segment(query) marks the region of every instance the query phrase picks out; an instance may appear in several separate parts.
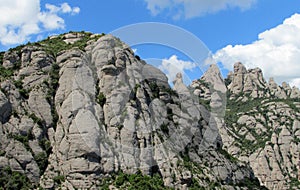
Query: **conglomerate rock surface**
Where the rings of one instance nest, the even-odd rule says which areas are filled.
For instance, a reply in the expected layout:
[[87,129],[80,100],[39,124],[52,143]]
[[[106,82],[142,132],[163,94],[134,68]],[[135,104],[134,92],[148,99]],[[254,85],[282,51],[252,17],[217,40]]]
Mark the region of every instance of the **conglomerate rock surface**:
[[[112,188],[126,188],[129,184],[120,184],[115,181],[120,173],[148,176],[158,176],[163,180],[162,188],[187,189],[191,188],[202,189],[212,188],[221,189],[261,189],[260,183],[270,188],[284,189],[295,183],[299,146],[299,104],[295,101],[299,96],[299,89],[290,87],[286,84],[280,87],[271,80],[269,84],[265,82],[260,69],[247,70],[241,63],[236,64],[234,72],[224,81],[216,65],[212,65],[200,80],[194,82],[188,87],[183,84],[181,74],[177,74],[173,90],[169,86],[167,78],[164,73],[135,56],[132,50],[120,40],[110,35],[98,35],[87,33],[69,33],[51,37],[39,42],[18,47],[1,54],[0,129],[1,146],[0,157],[0,169],[13,175],[10,170],[24,175],[33,188],[58,189],[86,189],[103,188],[104,181]],[[258,97],[261,105],[241,111],[232,106],[233,102],[254,102]],[[250,148],[246,141],[256,146]],[[226,86],[226,81],[231,83]]]

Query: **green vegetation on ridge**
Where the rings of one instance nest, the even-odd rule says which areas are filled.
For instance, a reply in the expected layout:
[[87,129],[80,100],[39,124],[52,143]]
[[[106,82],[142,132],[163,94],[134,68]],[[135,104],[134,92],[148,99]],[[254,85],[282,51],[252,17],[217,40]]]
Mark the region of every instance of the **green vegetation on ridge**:
[[26,175],[23,174],[15,171],[12,171],[11,168],[7,167],[0,169],[0,190],[23,190],[32,189],[33,187],[31,183],[26,176]]

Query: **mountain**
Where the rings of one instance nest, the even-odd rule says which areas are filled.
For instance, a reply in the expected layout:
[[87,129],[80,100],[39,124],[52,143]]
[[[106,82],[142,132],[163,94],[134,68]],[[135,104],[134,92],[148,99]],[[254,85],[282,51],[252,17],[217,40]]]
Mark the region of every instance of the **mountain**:
[[[300,98],[299,89],[295,87],[291,88],[287,83],[283,82],[281,87],[275,83],[273,78],[267,83],[264,78],[261,69],[257,68],[247,70],[241,63],[234,64],[234,71],[228,74],[228,77],[224,81],[227,87],[227,97],[222,99],[226,107],[225,113],[220,125],[219,130],[223,144],[223,148],[235,158],[249,164],[253,170],[255,175],[259,179],[260,183],[270,189],[299,189],[300,181],[299,173],[300,147],[300,124],[299,120],[300,112]],[[192,86],[197,89],[196,94],[210,103],[213,98],[211,95],[215,88],[223,82],[217,67],[212,65],[209,71],[199,80],[193,82]],[[207,77],[207,73],[212,73],[208,76]],[[210,89],[207,84],[211,85]]]
[[173,89],[169,86],[167,77],[161,71],[142,60],[125,44],[119,39],[110,35],[81,32],[72,32],[50,37],[42,41],[17,47],[1,53],[0,96],[0,185],[5,189],[35,188],[50,189],[219,189],[278,189],[299,188],[297,164],[299,160],[299,122],[300,94],[298,88],[290,88],[287,84],[279,86],[272,80],[266,84],[260,69],[247,70],[241,63],[235,65],[234,71],[224,81],[217,66],[213,64],[201,79],[195,81],[188,87],[183,84],[181,73],[177,74]]

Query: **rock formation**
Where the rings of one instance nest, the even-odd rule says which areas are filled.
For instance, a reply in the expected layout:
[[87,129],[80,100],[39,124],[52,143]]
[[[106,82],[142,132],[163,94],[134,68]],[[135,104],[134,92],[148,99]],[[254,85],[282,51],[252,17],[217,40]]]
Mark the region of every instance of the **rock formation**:
[[247,70],[241,63],[234,64],[234,73],[230,73],[226,81],[229,82],[228,87],[228,97],[225,118],[225,125],[219,129],[226,150],[238,159],[250,164],[255,174],[259,179],[261,183],[270,189],[295,189],[299,188],[299,182],[297,182],[297,165],[298,153],[300,149],[299,142],[300,139],[299,132],[300,97],[298,94],[299,89],[295,87],[292,88],[285,82],[280,86],[276,84],[272,77],[267,85],[260,69],[251,69]]
[[293,89],[284,81],[280,87],[271,76],[268,83],[265,80],[263,76],[262,70],[258,68],[252,69],[248,69],[240,62],[234,64],[234,71],[229,73],[226,80],[228,86],[228,90],[231,94],[230,99],[239,98],[245,98],[241,101],[247,101],[248,97],[255,98],[272,98],[285,99],[290,98],[295,99],[300,98],[299,93],[299,89],[295,87]]
[[[212,64],[204,75],[187,87],[182,81],[182,75],[178,73],[174,83],[174,89],[170,88],[167,77],[159,70],[136,57],[131,49],[119,39],[109,35],[99,35],[75,32],[50,37],[42,41],[15,48],[0,54],[1,61],[0,88],[0,172],[9,176],[16,181],[19,188],[25,187],[51,189],[112,189],[116,188],[123,189],[138,187],[150,188],[201,189],[263,189],[264,185],[271,189],[284,189],[300,187],[297,178],[297,167],[299,147],[299,89],[289,87],[286,83],[279,87],[272,79],[267,85],[259,68],[247,70],[241,63],[235,64],[234,71],[224,81],[217,66]],[[10,184],[4,177],[1,185],[8,189]]]

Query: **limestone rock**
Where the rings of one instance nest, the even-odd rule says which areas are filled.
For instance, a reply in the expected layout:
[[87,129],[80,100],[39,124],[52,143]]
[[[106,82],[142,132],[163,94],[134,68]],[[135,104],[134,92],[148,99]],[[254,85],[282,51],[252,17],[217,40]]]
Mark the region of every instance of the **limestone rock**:
[[276,84],[273,78],[270,78],[269,83],[269,87],[271,94],[272,95],[278,98],[284,99],[287,98],[287,94],[285,92],[281,87]]
[[300,98],[300,92],[299,88],[298,88],[294,86],[292,89],[290,97],[293,98]]
[[229,91],[232,93],[232,97],[237,96],[244,93],[249,95],[254,98],[257,98],[265,96],[267,92],[263,90],[266,88],[266,83],[263,77],[262,71],[258,68],[246,70],[245,66],[241,63],[239,62],[235,64],[234,65],[234,73],[229,77],[228,77],[231,82],[228,86]]
[[11,113],[12,109],[11,105],[4,93],[0,91],[0,122],[2,122],[3,123],[7,121]]
[[[89,34],[74,32],[52,37],[46,40],[26,46],[15,52],[8,52],[5,58],[8,67],[17,63],[20,69],[14,71],[13,77],[1,81],[0,108],[1,117],[0,131],[1,143],[0,167],[10,166],[13,170],[25,174],[36,187],[40,186],[47,189],[101,189],[100,183],[107,178],[113,180],[112,175],[122,172],[129,174],[140,172],[144,175],[160,174],[166,186],[187,190],[192,183],[197,183],[202,187],[207,187],[212,184],[230,188],[240,184],[246,179],[254,180],[254,174],[250,166],[232,158],[223,148],[223,144],[229,147],[228,151],[235,150],[234,155],[239,156],[243,149],[233,146],[235,137],[230,135],[236,131],[225,125],[226,86],[216,65],[212,65],[201,79],[194,82],[189,88],[183,83],[181,73],[177,74],[173,89],[169,86],[167,77],[158,69],[135,56],[130,47],[112,35],[104,35],[96,41],[95,36]],[[232,79],[234,92],[239,90],[253,94],[253,98],[261,96],[260,89],[263,85],[262,72],[258,69],[247,71],[243,65],[237,64]],[[288,137],[289,126],[279,134],[283,137],[273,135],[280,149],[287,148],[287,143],[293,142]],[[276,108],[276,113],[293,117],[293,113],[283,105],[271,105]],[[58,42],[65,45],[61,51],[51,49],[52,42]],[[247,118],[244,125],[255,125],[251,118]],[[254,84],[243,87],[239,86],[238,81]],[[258,124],[259,130],[262,135],[268,130]],[[247,134],[245,126],[244,133],[252,141],[256,135]],[[86,47],[72,47],[81,41]],[[290,149],[294,153],[298,148],[294,143]],[[289,153],[283,150],[285,162]],[[288,117],[282,118],[282,122],[289,122]],[[277,174],[278,180],[287,179]],[[245,75],[240,79],[237,74]],[[274,127],[279,124],[274,122]]]
[[265,82],[261,69],[257,68],[247,70],[242,63],[239,62],[234,65],[234,72],[229,73],[226,80],[229,81],[228,90],[232,93],[231,98],[235,98],[240,97],[244,94],[250,95],[251,98],[256,98],[271,97],[283,99],[299,97],[299,90],[295,86],[293,89],[285,82],[282,83],[282,86],[279,86],[271,76],[268,83]]
[[16,66],[18,63],[19,65],[20,58],[16,51],[12,51],[14,52],[6,52],[3,57],[3,66],[6,68],[12,68]]
[[68,44],[74,44],[76,42],[81,40],[84,36],[84,34],[78,33],[68,33],[64,35],[64,42]]
[[31,91],[29,95],[28,103],[30,107],[33,111],[35,115],[45,121],[47,126],[48,126],[52,125],[53,119],[51,113],[51,108],[48,102],[45,97],[46,92],[42,92],[44,91],[41,89],[35,89]]
[[227,89],[224,83],[223,76],[222,78],[221,73],[217,65],[215,64],[211,64],[209,68],[204,74],[201,78],[203,80],[208,83],[212,84],[213,85],[212,88],[217,91],[219,91],[223,93],[226,93]]
[[[297,158],[297,147],[300,145],[296,142],[299,137],[298,132],[292,135],[291,131],[298,131],[297,116],[293,107],[288,106],[283,102],[270,102],[258,106],[247,112],[237,113],[238,117],[235,128],[240,129],[233,138],[230,138],[226,145],[228,151],[240,159],[250,163],[250,164],[261,183],[270,189],[290,189],[290,184],[286,182],[290,176],[297,176],[295,169],[297,163],[297,159],[290,159],[293,158]],[[246,139],[245,143],[251,143],[252,148],[246,149],[242,148],[247,144],[243,144],[239,146],[235,138],[239,139],[238,135],[242,135]],[[255,116],[251,114],[255,110],[256,113],[268,113],[265,115]],[[228,126],[231,130],[229,134],[232,135],[234,130],[232,126]],[[266,133],[270,129],[272,133]],[[266,122],[270,123],[269,125],[265,125]],[[222,138],[225,135],[221,133]],[[263,134],[267,134],[268,138]]]
[[35,183],[39,181],[39,169],[31,154],[27,151],[21,143],[16,141],[11,141],[5,150],[7,152],[7,156],[13,159],[15,161],[10,164],[12,170],[21,171],[23,170],[23,167],[26,170],[24,171],[32,182],[36,182]]

